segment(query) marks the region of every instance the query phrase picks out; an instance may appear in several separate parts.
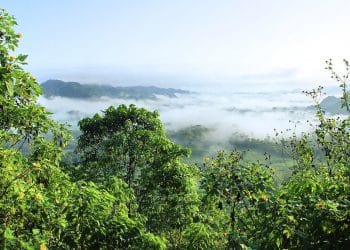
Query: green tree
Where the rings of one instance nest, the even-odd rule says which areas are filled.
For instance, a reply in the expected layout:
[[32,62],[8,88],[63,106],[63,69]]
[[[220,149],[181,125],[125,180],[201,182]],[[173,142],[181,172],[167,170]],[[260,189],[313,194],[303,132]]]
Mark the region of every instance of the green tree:
[[[350,116],[336,117],[327,117],[318,101],[322,88],[307,92],[316,102],[316,117],[318,122],[313,133],[299,136],[293,135],[290,139],[290,147],[294,161],[290,177],[277,186],[274,185],[273,176],[269,169],[258,163],[242,163],[240,153],[235,152],[228,154],[221,152],[213,160],[207,159],[204,164],[203,171],[202,189],[204,190],[202,212],[202,222],[205,226],[196,226],[201,229],[201,238],[187,234],[191,240],[196,239],[203,244],[214,244],[215,240],[204,233],[206,228],[217,233],[217,239],[221,237],[220,225],[228,234],[228,248],[235,249],[346,249],[350,242],[350,180],[349,176],[350,170],[350,140]],[[344,60],[346,71],[342,78],[335,72],[331,61],[327,61],[327,69],[331,71],[332,77],[338,81],[342,92],[342,106],[349,111],[349,96],[347,88],[347,82],[350,74],[348,61]],[[218,212],[218,208],[224,212],[224,216]],[[220,223],[213,223],[213,218]]]
[[[346,249],[350,242],[350,181],[349,177],[350,161],[350,116],[340,117],[327,117],[321,107],[319,101],[322,90],[321,86],[318,90],[306,92],[315,101],[317,110],[316,115],[318,122],[314,134],[310,135],[305,134],[299,138],[294,137],[292,147],[296,164],[293,169],[293,174],[277,194],[275,214],[278,213],[278,218],[271,231],[279,247],[286,248]],[[341,78],[333,69],[332,61],[328,60],[326,69],[330,70],[332,76],[339,84],[342,94],[342,106],[350,112],[347,85],[349,77],[349,63],[344,59],[345,73]]]
[[16,23],[15,19],[4,10],[0,10],[0,248],[5,249],[46,249],[47,247],[59,249],[94,249],[98,246],[105,249],[114,247],[137,249],[165,249],[165,240],[145,231],[143,218],[137,214],[130,217],[126,203],[132,204],[133,195],[126,195],[133,191],[128,191],[126,184],[120,180],[111,180],[102,188],[91,183],[79,182],[71,182],[68,176],[61,171],[59,164],[70,136],[65,127],[51,120],[47,111],[36,102],[41,92],[40,86],[32,76],[21,67],[25,64],[26,55],[12,55],[16,48],[21,35],[15,32],[13,28]]
[[77,151],[81,158],[82,168],[81,174],[84,179],[96,181],[102,181],[112,175],[117,176],[121,178],[128,183],[129,187],[134,188],[140,177],[140,173],[143,169],[152,167],[154,168],[176,158],[186,156],[188,152],[170,141],[166,136],[157,112],[150,112],[142,108],[137,108],[134,104],[128,107],[123,104],[116,108],[112,106],[105,110],[103,117],[98,114],[90,118],[85,118],[79,122],[81,133],[78,140],[78,146]]
[[259,208],[265,207],[267,202],[270,198],[274,185],[272,174],[267,167],[259,163],[243,163],[241,153],[234,151],[230,153],[218,152],[216,158],[212,159],[207,158],[203,165],[203,178],[201,184],[204,191],[203,202],[206,206],[204,212],[217,216],[219,210],[225,214],[220,216],[221,220],[221,225],[215,224],[206,218],[207,223],[209,222],[214,231],[222,232],[218,236],[226,236],[227,244],[227,249],[237,249],[244,246],[250,246],[251,242],[254,242],[254,238],[258,236],[250,233],[261,223],[261,218],[259,212]]
[[71,202],[68,206],[66,214],[66,218],[68,222],[66,227],[62,234],[62,243],[61,248],[86,249],[166,249],[166,241],[148,232],[144,226],[145,219],[139,214],[135,213],[130,215],[127,204],[136,205],[132,190],[130,190],[125,182],[117,178],[110,178],[103,187],[97,185],[91,182],[78,181],[70,194]]
[[[82,133],[79,138],[77,151],[81,157],[81,161],[74,170],[73,174],[78,178],[95,181],[97,183],[102,183],[111,176],[122,178],[135,193],[138,206],[138,211],[147,217],[147,226],[151,231],[166,234],[171,246],[178,241],[174,235],[180,235],[183,228],[192,221],[192,219],[198,211],[198,202],[196,177],[198,173],[196,167],[182,163],[181,159],[188,155],[188,151],[168,139],[161,123],[158,112],[150,112],[142,108],[138,108],[134,105],[126,106],[121,104],[118,108],[110,107],[103,112],[103,116],[97,114],[90,118],[86,118],[80,121],[79,125]],[[129,206],[131,213],[133,209]]]
[[[62,212],[65,206],[55,206],[56,202],[59,203],[67,197],[67,193],[64,189],[68,184],[57,166],[69,137],[64,128],[50,119],[49,114],[44,108],[37,105],[36,101],[41,92],[40,87],[32,76],[21,68],[25,63],[26,56],[12,54],[17,46],[21,34],[14,32],[13,27],[16,23],[15,19],[4,10],[0,10],[0,165],[0,243],[1,247],[17,248],[37,245],[54,244],[59,241],[59,232],[62,228],[61,221],[65,221]],[[25,143],[29,150],[25,155],[20,151]]]
[[[279,219],[271,230],[280,247],[287,248],[345,249],[350,243],[350,180],[349,176],[350,162],[350,116],[340,117],[327,117],[318,100],[322,92],[322,86],[316,90],[305,92],[316,102],[318,124],[315,129],[315,133],[311,135],[304,134],[301,138],[293,138],[292,147],[296,164],[291,177],[279,191],[277,195],[278,215]],[[347,84],[349,77],[349,63],[344,59],[345,73],[341,78],[333,69],[332,61],[328,60],[326,69],[330,70],[332,76],[339,84],[342,94],[342,105],[349,113],[349,93],[347,89]]]
[[[270,249],[346,249],[350,242],[350,185],[349,171],[350,133],[350,116],[336,117],[327,117],[318,100],[322,90],[321,86],[319,89],[307,92],[314,100],[316,105],[316,116],[318,123],[315,127],[314,133],[291,137],[291,147],[295,163],[292,169],[292,175],[278,188],[267,202],[263,210],[259,209],[261,217],[266,218],[250,234],[261,235],[252,243],[259,248]],[[338,81],[342,92],[342,106],[348,109],[348,95],[347,84],[349,73],[349,63],[345,61],[346,72],[343,78],[333,71],[332,62],[328,60],[327,67],[331,72],[332,77]]]

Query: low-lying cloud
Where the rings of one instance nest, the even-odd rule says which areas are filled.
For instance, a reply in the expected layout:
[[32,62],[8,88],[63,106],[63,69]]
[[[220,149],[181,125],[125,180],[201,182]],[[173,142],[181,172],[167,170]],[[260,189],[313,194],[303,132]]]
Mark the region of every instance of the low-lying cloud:
[[[176,98],[171,98],[159,95],[157,99],[140,100],[103,98],[92,100],[72,99],[68,98],[56,97],[50,98],[40,97],[39,103],[49,109],[53,114],[53,118],[60,121],[68,121],[75,129],[78,120],[104,110],[111,105],[132,104],[151,110],[158,110],[160,113],[160,117],[168,130],[175,130],[193,125],[202,125],[212,129],[212,136],[219,140],[226,138],[235,133],[243,133],[247,135],[260,138],[273,135],[275,130],[280,131],[291,129],[298,133],[309,129],[306,120],[313,120],[314,114],[312,110],[307,109],[308,106],[312,105],[312,101],[298,90],[261,92],[257,91],[243,92],[232,90],[221,91],[216,89],[212,91],[208,90],[202,91],[198,89],[196,93],[180,95]],[[295,122],[299,122],[298,126],[294,128]]]

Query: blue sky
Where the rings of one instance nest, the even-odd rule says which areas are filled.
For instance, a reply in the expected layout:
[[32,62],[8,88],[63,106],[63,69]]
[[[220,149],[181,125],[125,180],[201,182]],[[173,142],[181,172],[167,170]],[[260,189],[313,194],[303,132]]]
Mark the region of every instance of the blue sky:
[[218,80],[229,83],[238,79],[250,79],[250,81],[297,81],[304,83],[322,81],[328,78],[327,72],[323,71],[325,59],[332,58],[340,63],[343,58],[350,58],[350,34],[348,25],[350,24],[350,1],[326,0],[291,1],[253,0],[175,0],[55,0],[1,0],[0,7],[6,9],[17,18],[19,25],[16,29],[23,34],[20,50],[29,55],[29,68],[41,80],[60,76],[68,80],[82,80],[88,82],[104,81],[145,82],[190,82],[194,79],[213,81]]

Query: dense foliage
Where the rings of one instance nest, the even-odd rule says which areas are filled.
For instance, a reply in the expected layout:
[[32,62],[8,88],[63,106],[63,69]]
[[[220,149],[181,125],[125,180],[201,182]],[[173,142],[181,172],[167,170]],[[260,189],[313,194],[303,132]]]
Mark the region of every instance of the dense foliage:
[[167,138],[157,112],[150,112],[144,109],[140,109],[133,105],[128,106],[122,105],[117,108],[111,107],[104,111],[103,117],[97,114],[91,118],[85,118],[78,123],[82,132],[78,140],[77,152],[81,160],[73,170],[71,175],[82,179],[91,180],[97,183],[102,183],[113,176],[117,177],[125,181],[134,192],[138,206],[137,210],[148,218],[147,227],[152,231],[159,233],[167,233],[173,230],[181,230],[186,224],[190,223],[197,209],[198,198],[196,192],[196,168],[181,162],[182,158],[188,155],[188,150],[184,149]]
[[[60,160],[69,139],[67,131],[63,126],[51,120],[47,111],[36,103],[37,98],[41,93],[40,87],[33,77],[22,69],[26,56],[22,55],[15,56],[11,54],[17,46],[21,34],[15,33],[13,27],[16,23],[14,18],[5,11],[0,9],[0,93],[0,204],[0,247],[6,249],[25,249],[68,248],[83,249],[108,248],[112,246],[116,248],[155,249],[165,248],[166,241],[148,232],[144,226],[144,218],[137,213],[129,214],[128,205],[134,202],[132,192],[123,181],[116,179],[109,179],[105,186],[99,186],[90,182],[81,181],[73,182],[60,168]],[[27,148],[26,153],[21,149],[25,143]]]
[[[196,165],[184,163],[189,152],[169,139],[157,114],[132,105],[107,108],[103,113],[79,121],[80,132],[73,162],[62,160],[70,137],[66,127],[51,120],[48,112],[36,102],[42,90],[34,78],[21,67],[25,64],[26,55],[13,55],[21,35],[12,30],[17,21],[4,10],[0,11],[0,220],[0,247],[4,249],[228,249],[346,249],[350,242],[350,179],[350,116],[327,117],[318,99],[321,89],[306,93],[316,100],[318,122],[313,133],[290,137],[288,148],[292,165],[289,176],[277,183],[274,170],[269,164],[245,159],[245,154],[237,151],[219,152],[213,157],[205,157],[202,164]],[[349,76],[349,63],[344,60],[346,72],[343,78],[333,71],[332,61],[327,61],[327,68],[342,90],[341,104],[343,109],[350,111],[349,94],[347,90],[347,83]],[[179,138],[189,136],[195,140],[202,138],[205,128],[194,127],[181,133]],[[257,153],[268,142],[254,141]],[[244,142],[231,141],[232,146],[247,147]],[[277,154],[276,145],[269,145],[271,153]]]

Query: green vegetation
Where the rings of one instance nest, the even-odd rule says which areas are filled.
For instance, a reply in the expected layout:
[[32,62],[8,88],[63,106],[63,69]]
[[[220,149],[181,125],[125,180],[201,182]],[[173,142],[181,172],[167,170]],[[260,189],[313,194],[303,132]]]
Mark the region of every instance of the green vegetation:
[[[158,114],[132,105],[106,108],[103,114],[84,119],[79,122],[80,131],[74,161],[68,161],[64,154],[70,139],[69,131],[62,125],[50,119],[48,112],[36,102],[41,92],[40,86],[31,75],[23,70],[26,56],[12,54],[17,46],[20,35],[13,30],[16,20],[4,10],[0,10],[0,224],[0,248],[5,249],[247,249],[346,249],[350,243],[350,154],[350,115],[343,118],[331,118],[326,116],[320,104],[316,102],[318,124],[313,134],[306,134],[275,144],[270,141],[245,139],[239,141],[233,138],[229,142],[231,147],[254,152],[247,160],[247,153],[236,151],[226,152],[222,151],[195,164],[186,163],[188,150],[170,140],[164,130]],[[206,128],[195,126],[177,133],[178,142],[193,147],[200,143],[205,144]],[[327,67],[342,90],[341,106],[350,112],[349,94],[346,86],[350,71],[348,62],[344,61],[347,74],[342,78],[333,71],[332,62],[328,60]],[[285,146],[288,150],[290,173],[283,181],[276,182],[273,157],[283,159]],[[316,100],[321,89],[306,93]],[[267,160],[263,162],[257,157],[258,153]]]
[[208,138],[208,134],[212,131],[207,128],[200,125],[195,125],[189,127],[183,128],[176,131],[169,131],[168,136],[175,142],[183,146],[191,149],[191,158],[189,162],[194,162],[198,163],[201,162],[202,158],[213,153],[210,149],[211,145],[211,141]]
[[63,97],[72,98],[91,98],[108,97],[112,98],[133,99],[155,99],[159,95],[167,96],[172,98],[176,98],[176,94],[189,94],[190,92],[185,90],[169,88],[160,88],[152,86],[147,87],[143,86],[123,87],[114,87],[106,85],[99,85],[85,84],[85,85],[75,82],[66,82],[58,80],[49,80],[41,84],[43,91],[43,95],[47,97],[59,96]]
[[267,138],[263,139],[251,138],[244,134],[236,133],[224,140],[217,140],[211,129],[198,125],[183,128],[176,131],[169,131],[168,136],[174,141],[187,148],[191,149],[192,154],[186,161],[190,163],[195,163],[201,165],[204,159],[209,156],[214,157],[219,149],[229,151],[235,150],[241,152],[242,158],[243,161],[248,163],[257,161],[269,166],[274,169],[274,176],[277,182],[281,182],[289,177],[291,173],[290,167],[292,167],[294,163],[291,149],[287,146],[292,142],[280,139],[282,138]]
[[[131,213],[127,206],[134,203],[133,195],[127,195],[132,192],[123,181],[116,179],[111,179],[103,186],[81,180],[73,182],[68,175],[64,173],[60,167],[60,160],[69,139],[68,131],[61,125],[51,120],[47,111],[36,104],[37,97],[41,94],[41,89],[33,77],[22,69],[26,56],[22,55],[15,56],[11,54],[17,46],[20,34],[14,32],[13,27],[17,22],[2,9],[0,15],[0,83],[0,129],[0,245],[2,249],[44,249],[48,248],[65,249],[73,248],[78,249],[114,248],[155,249],[163,249],[166,245],[166,240],[151,233],[144,226],[144,218],[138,213]],[[21,150],[25,142],[29,150],[24,154]]]

